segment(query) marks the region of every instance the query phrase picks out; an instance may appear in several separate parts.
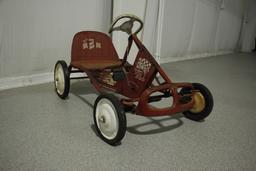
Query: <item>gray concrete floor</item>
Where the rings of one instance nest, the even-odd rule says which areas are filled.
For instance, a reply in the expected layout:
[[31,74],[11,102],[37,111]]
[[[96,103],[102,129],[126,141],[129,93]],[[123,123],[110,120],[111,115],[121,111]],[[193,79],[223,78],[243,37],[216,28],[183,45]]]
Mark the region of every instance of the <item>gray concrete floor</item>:
[[92,112],[92,107],[97,95],[94,89],[88,81],[72,83],[69,99],[64,101],[57,97],[53,90],[53,84],[46,84],[3,91],[0,92],[0,170],[122,170],[256,170],[256,109],[255,91],[256,87],[256,54],[234,54],[222,56],[166,64],[162,65],[172,80],[180,81],[200,82],[208,86],[214,96],[215,104],[212,114],[203,122],[194,122],[185,118],[180,114],[170,117],[149,118],[127,114],[128,126],[126,135],[121,145],[114,147],[107,145],[95,135]]

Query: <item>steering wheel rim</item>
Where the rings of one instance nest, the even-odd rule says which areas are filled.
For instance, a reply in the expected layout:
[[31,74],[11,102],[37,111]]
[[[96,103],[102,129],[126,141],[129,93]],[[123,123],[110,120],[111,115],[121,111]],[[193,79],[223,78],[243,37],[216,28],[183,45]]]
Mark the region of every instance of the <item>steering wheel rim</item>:
[[[131,14],[122,14],[124,15],[120,15],[114,19],[110,27],[109,32],[110,33],[112,33],[114,31],[121,31],[125,32],[129,35],[131,34],[135,34],[135,35],[139,33],[142,30],[143,26],[143,22],[140,18],[135,15]],[[124,18],[128,18],[131,19],[127,21],[122,23],[120,26],[116,27],[114,27],[117,22],[122,19]],[[132,32],[133,24],[136,20],[140,25],[138,29],[133,33]]]

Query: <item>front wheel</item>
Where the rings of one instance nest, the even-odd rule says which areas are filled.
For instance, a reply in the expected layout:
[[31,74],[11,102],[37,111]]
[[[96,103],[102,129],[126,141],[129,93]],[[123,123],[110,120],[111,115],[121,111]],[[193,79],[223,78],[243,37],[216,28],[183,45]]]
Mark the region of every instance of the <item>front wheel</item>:
[[111,145],[115,145],[119,143],[123,138],[125,135],[127,122],[125,112],[123,106],[118,99],[118,98],[111,94],[109,94],[99,95],[95,102],[94,106],[94,110],[93,114],[94,118],[94,122],[96,129],[97,132],[100,138],[107,143]]
[[[205,118],[210,114],[213,108],[214,100],[213,102],[213,97],[209,89],[203,85],[199,83],[193,83],[193,87],[195,92],[193,96],[194,101],[194,105],[193,106],[190,110],[183,112],[184,116],[192,120],[197,121],[203,120]],[[185,88],[181,90],[181,92],[182,94],[191,93],[191,90],[189,90],[186,88]]]

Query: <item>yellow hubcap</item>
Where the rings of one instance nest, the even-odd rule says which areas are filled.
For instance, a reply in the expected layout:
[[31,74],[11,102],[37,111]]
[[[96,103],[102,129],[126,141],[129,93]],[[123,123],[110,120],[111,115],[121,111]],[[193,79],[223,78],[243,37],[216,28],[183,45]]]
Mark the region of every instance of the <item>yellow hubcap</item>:
[[205,107],[205,99],[201,93],[200,92],[196,92],[193,96],[194,100],[194,104],[192,108],[189,110],[193,113],[198,113],[203,111]]

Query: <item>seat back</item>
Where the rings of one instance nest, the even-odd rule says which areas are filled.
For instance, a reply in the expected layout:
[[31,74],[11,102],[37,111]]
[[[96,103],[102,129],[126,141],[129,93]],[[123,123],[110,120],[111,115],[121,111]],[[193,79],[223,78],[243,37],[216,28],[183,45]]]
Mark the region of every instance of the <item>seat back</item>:
[[107,35],[103,33],[99,32],[91,31],[81,31],[83,32],[79,32],[74,36],[72,46],[71,55],[71,59],[72,61],[95,60],[114,60],[118,59],[118,56],[116,51],[113,45],[111,38]]

